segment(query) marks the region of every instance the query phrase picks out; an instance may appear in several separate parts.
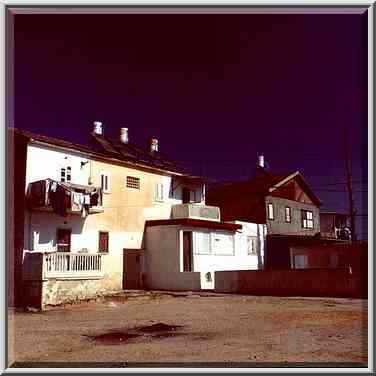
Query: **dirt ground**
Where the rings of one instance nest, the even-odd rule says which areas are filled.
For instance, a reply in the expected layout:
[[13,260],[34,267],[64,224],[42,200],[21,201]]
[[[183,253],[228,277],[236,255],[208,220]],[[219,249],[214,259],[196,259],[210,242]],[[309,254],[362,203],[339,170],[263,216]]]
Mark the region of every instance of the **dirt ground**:
[[344,366],[367,367],[367,301],[352,299],[284,297],[260,297],[245,295],[145,292],[123,292],[123,293],[95,301],[50,308],[44,312],[10,311],[8,330],[10,367],[46,367],[181,367],[186,366],[241,367],[298,366],[313,367]]

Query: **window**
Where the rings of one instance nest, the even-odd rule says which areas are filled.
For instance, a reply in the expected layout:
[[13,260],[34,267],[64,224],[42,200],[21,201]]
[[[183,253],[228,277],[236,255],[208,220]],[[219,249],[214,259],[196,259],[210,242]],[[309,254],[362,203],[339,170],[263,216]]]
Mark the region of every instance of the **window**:
[[247,236],[247,243],[248,255],[255,255],[257,254],[257,250],[258,246],[257,237],[255,236]]
[[291,208],[289,207],[285,207],[285,220],[287,223],[291,223]]
[[101,253],[108,253],[109,251],[109,233],[107,232],[99,232],[99,243],[98,252]]
[[126,186],[127,188],[140,189],[140,179],[136,177],[128,176],[126,178]]
[[108,173],[101,173],[100,176],[100,185],[103,191],[103,192],[108,193],[110,190],[110,177]]
[[194,235],[194,242],[195,254],[211,254],[210,232],[195,232]]
[[270,220],[274,220],[274,207],[272,203],[269,203],[268,206],[268,219]]
[[304,228],[313,229],[314,227],[313,217],[313,213],[312,211],[302,210],[302,227]]
[[164,188],[162,183],[156,183],[155,186],[155,198],[154,196],[155,201],[163,202],[164,198],[164,194],[163,189]]
[[71,167],[69,166],[65,167],[62,167],[60,170],[60,181],[63,182],[70,182],[71,180]]
[[71,244],[71,230],[69,229],[57,229],[57,239],[56,244],[58,253],[59,252],[70,252]]

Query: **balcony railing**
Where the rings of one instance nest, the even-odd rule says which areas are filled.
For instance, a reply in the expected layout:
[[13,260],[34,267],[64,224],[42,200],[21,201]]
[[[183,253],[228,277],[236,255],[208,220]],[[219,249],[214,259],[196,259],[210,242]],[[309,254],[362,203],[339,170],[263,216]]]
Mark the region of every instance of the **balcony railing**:
[[51,277],[100,277],[103,275],[102,270],[102,263],[101,254],[77,254],[66,252],[52,252],[43,254],[43,267],[44,277],[48,278]]

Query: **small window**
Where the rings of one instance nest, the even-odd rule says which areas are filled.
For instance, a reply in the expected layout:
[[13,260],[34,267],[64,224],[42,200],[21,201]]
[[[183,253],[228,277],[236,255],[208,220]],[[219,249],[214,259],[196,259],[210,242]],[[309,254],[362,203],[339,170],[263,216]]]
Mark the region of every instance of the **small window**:
[[155,198],[154,196],[155,201],[163,202],[164,198],[164,187],[162,183],[156,183],[155,186]]
[[126,186],[127,188],[140,189],[140,179],[136,177],[131,176],[127,176],[126,179]]
[[274,207],[272,203],[269,203],[268,206],[268,219],[270,220],[274,220]]
[[302,226],[303,228],[312,229],[314,228],[313,216],[313,212],[312,211],[302,210]]
[[110,178],[109,174],[105,173],[101,173],[100,176],[100,185],[103,191],[103,192],[108,193],[110,190]]
[[60,181],[63,182],[70,182],[71,180],[71,167],[69,166],[65,167],[62,167],[60,170]]
[[291,208],[289,207],[285,207],[285,220],[287,223],[291,223]]
[[248,255],[256,255],[257,253],[258,244],[257,241],[257,237],[255,236],[247,236],[247,241]]
[[99,253],[108,253],[109,251],[109,233],[107,232],[99,232],[99,247],[98,249]]

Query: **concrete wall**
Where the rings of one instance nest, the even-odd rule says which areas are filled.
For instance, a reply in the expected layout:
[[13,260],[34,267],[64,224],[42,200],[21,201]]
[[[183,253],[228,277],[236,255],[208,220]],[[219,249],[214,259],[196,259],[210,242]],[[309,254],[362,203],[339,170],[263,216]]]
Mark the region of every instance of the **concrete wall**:
[[367,279],[363,277],[351,275],[347,270],[339,269],[335,270],[325,269],[313,269],[311,270],[295,270],[253,271],[227,271],[215,273],[215,281],[216,291],[221,292],[242,293],[256,295],[287,296],[327,296],[342,297],[367,298]]
[[148,288],[171,290],[187,290],[196,291],[201,288],[200,279],[200,273],[194,272],[182,272],[182,232],[180,226],[157,226],[146,228],[146,246],[143,272],[144,276],[143,280]]
[[[274,205],[274,220],[267,219],[267,230],[268,234],[300,235],[314,235],[320,231],[320,213],[319,208],[314,205],[299,202],[277,197],[267,196],[265,200],[266,211],[270,202]],[[302,215],[301,210],[308,210],[313,212],[314,229],[302,228]],[[291,223],[286,223],[285,218],[285,207],[291,207]]]

